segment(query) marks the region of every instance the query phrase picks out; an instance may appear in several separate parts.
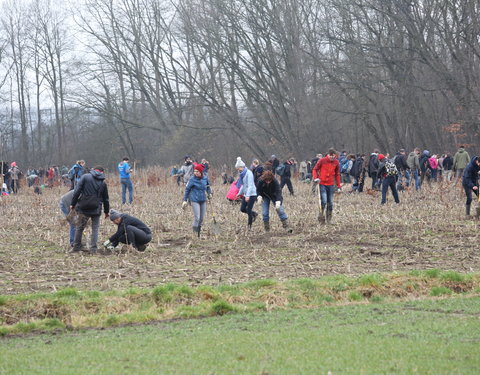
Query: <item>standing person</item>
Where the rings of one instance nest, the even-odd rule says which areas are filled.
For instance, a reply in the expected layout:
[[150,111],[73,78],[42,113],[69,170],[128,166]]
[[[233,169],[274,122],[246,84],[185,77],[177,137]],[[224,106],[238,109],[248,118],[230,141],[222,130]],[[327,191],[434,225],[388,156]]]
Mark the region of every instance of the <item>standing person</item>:
[[420,150],[419,148],[415,148],[412,152],[410,152],[407,159],[407,163],[408,167],[410,170],[415,182],[415,188],[417,191],[421,188],[420,171],[420,162],[419,160]]
[[375,149],[371,155],[370,154],[368,165],[368,170],[367,168],[368,175],[372,180],[372,189],[375,189],[377,186],[377,179],[378,173],[379,163],[378,159],[379,151],[378,149]]
[[88,173],[83,175],[75,188],[70,209],[75,209],[78,213],[74,242],[71,252],[75,252],[84,251],[81,244],[83,232],[90,218],[92,225],[92,233],[90,241],[90,253],[95,254],[97,250],[98,233],[103,202],[103,208],[106,219],[109,215],[109,200],[108,189],[105,181],[104,168],[101,166],[96,166]]
[[54,183],[55,175],[55,171],[54,167],[50,167],[47,172],[47,182],[48,186],[52,187]]
[[203,164],[195,164],[193,175],[188,182],[186,186],[182,205],[182,209],[185,209],[190,200],[194,216],[192,227],[193,232],[193,236],[201,237],[200,236],[201,227],[206,213],[207,200],[211,199],[211,191],[208,177],[203,175],[204,169]]
[[469,162],[470,162],[470,157],[464,146],[460,146],[458,150],[455,154],[453,160],[453,169],[455,172],[456,177],[455,186],[461,178],[462,178],[464,170]]
[[206,159],[202,159],[201,162],[202,166],[203,164],[204,169],[203,171],[203,175],[208,178],[209,167],[209,163]]
[[335,181],[339,190],[341,188],[340,175],[340,169],[339,162],[336,157],[336,152],[334,149],[330,149],[327,154],[327,156],[319,160],[313,169],[313,178],[315,183],[319,184],[321,201],[321,212],[318,218],[321,223],[325,223],[325,207],[326,209],[326,222],[330,224],[333,210],[333,199],[335,188]]
[[103,243],[104,247],[110,250],[116,247],[120,242],[129,245],[139,251],[145,251],[148,244],[152,239],[152,233],[150,228],[140,220],[137,218],[121,212],[112,209],[109,213],[110,220],[117,225],[117,231],[108,240]]
[[299,165],[299,180],[301,181],[305,180],[306,177],[308,172],[308,165],[306,160],[302,160]]
[[61,197],[59,203],[60,209],[66,218],[69,223],[70,228],[69,235],[69,242],[71,247],[73,247],[74,243],[75,229],[75,224],[73,221],[73,219],[69,219],[69,212],[71,205],[72,199],[74,194],[74,190],[69,190],[69,192],[68,192]]
[[431,169],[429,161],[430,157],[430,153],[428,150],[424,150],[421,155],[419,159],[420,169],[420,184],[423,185],[426,176],[427,181],[430,185],[431,174],[432,175]]
[[193,175],[194,166],[192,160],[189,156],[185,156],[184,161],[185,159],[184,164],[178,171],[176,176],[183,176],[183,182],[185,186]]
[[437,182],[438,170],[439,166],[439,162],[437,158],[437,155],[434,154],[433,156],[428,159],[429,164],[431,171],[431,179],[435,182]]
[[280,185],[271,171],[265,171],[260,178],[256,185],[257,195],[262,197],[262,215],[265,232],[270,232],[269,213],[270,202],[274,205],[283,227],[287,232],[291,233],[292,231],[288,223],[288,217],[285,212],[283,205],[282,191]]
[[257,196],[256,186],[255,186],[253,173],[246,167],[244,162],[242,161],[241,157],[237,157],[235,167],[239,173],[239,177],[237,182],[237,186],[239,189],[237,196],[239,197],[243,195],[241,203],[240,211],[248,215],[248,220],[247,225],[249,230],[251,230],[252,225],[258,215],[253,209]]
[[466,167],[463,171],[462,183],[466,194],[466,216],[469,217],[471,208],[472,198],[472,190],[478,198],[479,193],[478,174],[480,171],[480,157],[474,156]]
[[401,188],[403,188],[403,178],[405,178],[406,186],[410,186],[410,174],[409,167],[407,162],[407,158],[406,154],[405,149],[401,148],[397,153],[393,159],[393,161],[398,171],[398,178],[397,185]]
[[363,167],[365,160],[365,156],[366,155],[362,154],[356,157],[350,170],[350,176],[352,176],[354,180],[353,184],[352,185],[352,192],[361,192],[360,188],[361,176],[364,168]]
[[21,173],[20,169],[18,167],[16,162],[12,162],[10,170],[9,169],[10,175],[11,189],[14,194],[17,194],[20,187],[19,181]]
[[132,204],[133,200],[133,184],[131,178],[131,168],[129,164],[129,157],[124,157],[117,167],[120,175],[120,181],[122,189],[122,204],[126,204],[126,194],[127,188],[129,195],[129,204]]
[[68,178],[70,179],[71,183],[71,190],[73,190],[78,183],[82,175],[86,174],[85,165],[85,161],[83,160],[78,160],[70,169],[68,173]]
[[281,178],[281,188],[283,191],[283,188],[286,184],[288,189],[291,196],[294,196],[294,192],[293,187],[291,180],[293,163],[292,164],[292,159],[289,159],[284,162],[285,167],[283,173],[280,178]]
[[178,171],[178,169],[176,165],[174,166],[173,166],[170,172],[170,176],[173,177],[177,184],[178,187],[180,184],[180,179],[181,177],[177,175]]
[[442,164],[444,173],[444,179],[449,182],[451,181],[452,177],[453,160],[452,156],[448,153],[447,152],[444,156],[443,162]]
[[381,203],[383,206],[386,202],[386,197],[389,186],[390,187],[395,201],[397,204],[400,203],[398,193],[396,186],[398,177],[398,171],[396,166],[394,162],[386,158],[381,153],[378,156],[379,163],[380,162],[378,171],[379,177],[379,181],[381,178],[382,184],[382,194]]
[[272,171],[274,175],[276,175],[276,171],[278,166],[280,165],[280,161],[279,160],[276,156],[277,155],[272,155],[270,161],[272,164]]

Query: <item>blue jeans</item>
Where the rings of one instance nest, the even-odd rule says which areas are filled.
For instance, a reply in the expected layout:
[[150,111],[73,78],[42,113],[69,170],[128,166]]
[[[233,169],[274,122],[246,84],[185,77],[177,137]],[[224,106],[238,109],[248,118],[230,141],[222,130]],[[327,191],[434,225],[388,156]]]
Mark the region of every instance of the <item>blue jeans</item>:
[[131,204],[133,200],[133,186],[132,182],[130,178],[121,178],[120,180],[122,188],[122,204],[125,204],[126,202],[126,191],[128,188],[129,194],[129,203]]
[[[69,234],[70,238],[70,245],[73,246],[75,233],[75,225],[71,223],[70,224],[70,230]],[[67,216],[69,212],[69,208],[65,207],[64,203],[61,200],[60,203],[60,208],[65,217]]]
[[334,192],[335,188],[334,185],[320,185],[320,189],[321,203],[322,209],[324,209],[326,205],[328,211],[332,211],[333,209],[333,200]]
[[[269,211],[270,203],[275,204],[270,198],[263,196],[261,197],[263,198],[262,205],[262,217],[264,222],[269,222]],[[279,209],[277,211],[279,217],[281,221],[287,220],[289,218],[288,217],[285,212],[283,205],[281,205]]]
[[418,168],[413,171],[414,182],[415,180],[415,186],[416,190],[420,190],[421,185],[421,181]]
[[382,197],[381,204],[385,204],[386,202],[386,195],[389,187],[391,188],[394,199],[396,203],[400,203],[396,186],[396,180],[395,176],[387,176],[383,179],[382,184]]

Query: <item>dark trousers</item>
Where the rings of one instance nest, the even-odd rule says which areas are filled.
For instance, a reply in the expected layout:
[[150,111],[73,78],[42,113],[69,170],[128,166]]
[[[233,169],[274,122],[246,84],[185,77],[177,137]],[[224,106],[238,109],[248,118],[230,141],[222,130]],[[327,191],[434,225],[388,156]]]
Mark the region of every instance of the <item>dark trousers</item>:
[[466,195],[467,200],[466,201],[466,205],[470,205],[471,204],[473,199],[472,198],[472,191],[474,192],[477,197],[478,197],[479,191],[478,193],[478,188],[477,190],[473,190],[471,188],[464,185],[463,185]]
[[135,247],[149,243],[152,239],[152,235],[146,233],[140,229],[131,225],[127,225],[124,232],[117,240],[121,243],[129,244]]
[[386,195],[389,187],[391,188],[394,199],[396,203],[400,203],[398,193],[396,186],[396,177],[394,176],[387,176],[383,179],[382,186],[382,197],[381,204],[385,204],[386,202]]
[[241,212],[246,213],[247,213],[248,217],[248,225],[251,226],[253,221],[254,216],[258,215],[257,214],[254,210],[253,212],[253,207],[256,201],[257,197],[253,196],[249,197],[248,203],[243,196],[240,209]]
[[290,177],[282,177],[281,180],[281,188],[283,191],[283,187],[286,185],[291,195],[294,195],[294,192],[292,183]]
[[377,175],[378,174],[374,173],[371,175],[372,183],[372,190],[376,189],[377,181]]

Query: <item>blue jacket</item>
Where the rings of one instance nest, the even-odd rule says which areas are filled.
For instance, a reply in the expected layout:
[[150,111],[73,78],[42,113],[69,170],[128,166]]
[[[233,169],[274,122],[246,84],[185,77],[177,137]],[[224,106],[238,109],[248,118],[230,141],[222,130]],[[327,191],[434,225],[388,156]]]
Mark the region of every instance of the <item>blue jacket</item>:
[[476,160],[480,157],[476,156],[472,156],[471,160],[464,170],[462,183],[463,182],[464,187],[471,189],[475,186],[478,186],[478,172],[480,171],[480,167],[477,165]]
[[130,167],[128,163],[129,162],[123,161],[118,164],[118,169],[120,176],[121,180],[122,179],[130,178]]
[[242,195],[242,193],[246,197],[256,196],[257,194],[254,178],[252,171],[248,170],[243,178],[243,183],[238,194],[238,195]]
[[191,202],[195,202],[200,203],[205,202],[207,198],[207,193],[210,194],[211,192],[209,181],[207,177],[198,178],[193,175],[189,180],[185,188],[184,201],[190,200]]

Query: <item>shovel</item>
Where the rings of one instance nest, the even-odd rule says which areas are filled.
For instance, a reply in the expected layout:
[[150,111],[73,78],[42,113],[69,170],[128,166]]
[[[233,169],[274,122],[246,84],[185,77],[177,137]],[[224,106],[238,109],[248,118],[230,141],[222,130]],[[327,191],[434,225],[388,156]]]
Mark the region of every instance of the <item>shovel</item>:
[[217,221],[215,212],[212,212],[212,220],[213,218],[212,227],[212,231],[214,235],[219,235],[221,234],[221,230],[220,225]]
[[478,205],[476,209],[476,217],[477,219],[480,218],[480,191],[478,191]]
[[320,223],[321,224],[325,224],[325,220],[324,212],[322,212],[321,197],[320,184],[318,184],[318,203],[319,209],[318,220]]

